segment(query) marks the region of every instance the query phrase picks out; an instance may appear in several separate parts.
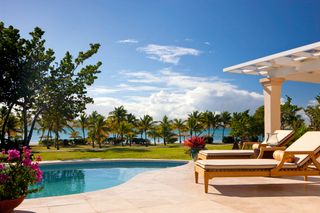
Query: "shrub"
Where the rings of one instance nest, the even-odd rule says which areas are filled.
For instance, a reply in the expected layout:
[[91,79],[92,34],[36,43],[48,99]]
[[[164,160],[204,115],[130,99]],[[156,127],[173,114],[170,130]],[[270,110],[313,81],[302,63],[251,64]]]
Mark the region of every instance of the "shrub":
[[225,143],[234,143],[235,142],[234,137],[230,136],[227,136],[223,137],[223,138],[222,142]]
[[204,139],[206,144],[212,144],[213,142],[213,137],[211,136],[205,136]]

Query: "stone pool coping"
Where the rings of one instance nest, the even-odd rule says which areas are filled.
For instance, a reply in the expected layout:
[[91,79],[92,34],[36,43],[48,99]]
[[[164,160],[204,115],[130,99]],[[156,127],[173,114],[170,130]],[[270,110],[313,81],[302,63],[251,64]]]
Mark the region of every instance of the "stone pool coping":
[[181,162],[187,163],[192,162],[187,160],[171,159],[134,159],[130,158],[112,159],[93,158],[88,158],[90,159],[83,159],[65,160],[60,160],[44,161],[40,161],[40,165],[62,164],[67,164],[82,163],[101,162],[124,162],[128,161],[137,162],[177,162],[177,163]]

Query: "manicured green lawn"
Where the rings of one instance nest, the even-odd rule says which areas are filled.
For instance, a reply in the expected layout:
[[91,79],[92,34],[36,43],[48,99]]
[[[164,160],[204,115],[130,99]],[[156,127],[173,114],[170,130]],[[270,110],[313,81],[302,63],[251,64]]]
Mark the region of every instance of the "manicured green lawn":
[[[186,154],[187,148],[179,144],[171,144],[166,146],[162,145],[145,147],[143,146],[116,146],[104,147],[101,149],[97,148],[93,149],[89,146],[79,146],[71,148],[65,148],[63,147],[59,150],[57,150],[53,147],[47,151],[46,147],[36,146],[31,147],[33,151],[36,155],[40,154],[43,160],[63,160],[78,159],[95,158],[112,159],[131,158],[142,159],[140,158],[149,159],[174,159],[191,160],[190,156]],[[218,145],[213,145],[209,144],[211,145],[207,145],[207,149],[231,149],[232,145],[224,145],[226,144]]]

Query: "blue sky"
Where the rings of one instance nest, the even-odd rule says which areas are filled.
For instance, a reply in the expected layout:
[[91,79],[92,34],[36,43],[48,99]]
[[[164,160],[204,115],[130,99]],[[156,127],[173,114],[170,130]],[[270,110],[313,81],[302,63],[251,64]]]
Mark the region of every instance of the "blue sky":
[[[46,33],[47,46],[54,49],[59,60],[67,50],[75,54],[79,51],[88,49],[89,43],[101,43],[100,51],[90,62],[101,60],[103,64],[99,78],[93,86],[89,88],[89,93],[95,100],[95,105],[88,105],[88,112],[95,110],[105,115],[116,106],[123,105],[130,111],[138,115],[150,114],[158,119],[165,114],[171,117],[183,117],[192,110],[231,111],[253,110],[263,104],[262,88],[258,81],[260,77],[223,73],[223,68],[271,54],[315,42],[320,41],[320,1],[316,0],[270,0],[266,1],[246,0],[195,1],[179,0],[170,0],[152,1],[144,0],[130,1],[84,0],[29,1],[1,0],[0,20],[21,30],[21,35],[26,36],[36,26],[41,27]],[[320,85],[291,82],[286,82],[283,87],[283,96],[290,95],[295,103],[306,107],[320,92]]]

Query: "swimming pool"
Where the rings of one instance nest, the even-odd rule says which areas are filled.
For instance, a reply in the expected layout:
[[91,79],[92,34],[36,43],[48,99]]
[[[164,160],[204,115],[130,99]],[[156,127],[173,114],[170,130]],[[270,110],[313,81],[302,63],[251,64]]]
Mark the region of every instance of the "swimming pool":
[[164,168],[179,166],[187,163],[183,161],[122,161],[108,161],[86,162],[79,162],[52,164],[44,164],[40,166],[43,172],[43,181],[37,185],[45,188],[39,192],[27,195],[27,198],[34,198],[74,194],[93,191],[112,187],[124,183],[141,172]]

